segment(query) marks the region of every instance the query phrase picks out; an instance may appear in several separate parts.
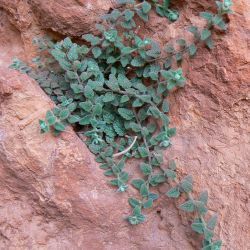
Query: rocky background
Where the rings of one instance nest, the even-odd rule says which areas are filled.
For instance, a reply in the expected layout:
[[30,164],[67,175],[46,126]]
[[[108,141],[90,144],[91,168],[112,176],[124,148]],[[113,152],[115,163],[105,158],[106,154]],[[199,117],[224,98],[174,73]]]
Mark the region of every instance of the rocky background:
[[[94,0],[0,0],[0,186],[0,249],[94,249],[101,250],[185,250],[198,249],[199,237],[190,230],[191,218],[177,209],[178,204],[164,196],[168,186],[160,187],[162,197],[153,209],[148,212],[148,219],[145,224],[134,227],[129,226],[123,219],[131,212],[127,200],[127,194],[118,194],[106,184],[106,180],[90,152],[70,128],[58,138],[39,134],[38,119],[44,117],[45,112],[53,105],[35,81],[26,76],[7,68],[15,56],[29,62],[37,53],[32,43],[32,38],[46,34],[60,38],[66,35],[76,38],[92,30],[98,17],[114,6],[114,1]],[[195,192],[205,189],[209,190],[209,206],[213,212],[217,210],[220,218],[216,232],[223,241],[225,250],[250,250],[250,200],[250,111],[249,107],[250,89],[250,49],[250,2],[246,0],[235,0],[234,15],[230,16],[228,33],[215,35],[216,48],[211,52],[203,48],[194,59],[185,63],[184,67],[188,81],[184,89],[179,89],[170,96],[172,125],[177,127],[177,136],[173,139],[173,149],[166,151],[166,159],[173,158],[177,160],[180,174],[192,173],[195,183]],[[215,5],[213,0],[181,0],[176,7],[181,11],[181,18],[175,23],[170,25],[166,20],[152,14],[150,24],[141,26],[142,32],[163,43],[179,34],[187,23],[199,24],[198,12],[205,9],[213,10]],[[130,167],[137,167],[132,162]]]

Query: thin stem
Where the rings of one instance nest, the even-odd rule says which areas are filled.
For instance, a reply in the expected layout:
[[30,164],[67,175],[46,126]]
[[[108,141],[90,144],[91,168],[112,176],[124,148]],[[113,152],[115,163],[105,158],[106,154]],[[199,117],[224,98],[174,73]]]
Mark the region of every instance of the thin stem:
[[133,141],[130,146],[121,152],[114,154],[113,153],[113,157],[118,157],[127,153],[134,145],[137,139],[137,136],[135,136]]
[[[111,64],[105,69],[104,74],[105,74],[110,70],[113,65],[114,64]],[[124,55],[121,54],[120,56],[116,58],[116,62],[120,59],[122,59],[120,58]]]
[[[148,153],[148,161],[151,167],[152,167],[152,156],[148,145],[147,140],[143,134],[142,133],[142,138],[145,146]],[[140,126],[142,129],[142,126],[141,121],[140,121],[134,108],[133,107],[133,111],[137,122]],[[150,175],[148,175],[146,183],[147,183],[147,184],[149,188],[149,181],[152,176],[152,172]]]

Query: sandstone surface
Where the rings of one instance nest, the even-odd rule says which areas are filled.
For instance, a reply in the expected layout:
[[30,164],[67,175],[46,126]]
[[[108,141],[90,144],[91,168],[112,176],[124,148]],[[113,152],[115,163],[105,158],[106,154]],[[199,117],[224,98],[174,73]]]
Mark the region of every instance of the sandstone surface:
[[[127,201],[128,194],[121,195],[116,193],[107,183],[93,157],[84,145],[70,128],[59,138],[39,134],[38,119],[43,117],[47,109],[53,105],[35,82],[26,76],[6,69],[15,55],[28,61],[36,54],[32,42],[33,38],[47,33],[57,37],[68,35],[76,37],[91,30],[100,13],[106,12],[114,5],[112,0],[103,6],[102,1],[81,1],[65,0],[61,1],[23,0],[0,0],[0,166],[0,249],[97,249],[182,250],[197,249],[197,237],[190,229],[191,218],[180,212],[172,200],[162,197],[153,209],[148,212],[148,222],[132,229],[123,219],[130,213]],[[166,152],[165,159],[176,158],[181,174],[192,173],[195,183],[195,193],[208,188],[210,198],[209,203],[210,210],[218,213],[220,218],[216,233],[224,241],[223,250],[250,250],[250,203],[249,199],[250,189],[250,110],[249,106],[250,90],[250,18],[249,14],[250,4],[248,0],[237,0],[234,6],[235,15],[230,16],[229,29],[226,34],[215,34],[216,46],[212,52],[202,48],[195,58],[185,63],[184,67],[188,82],[184,89],[177,90],[170,96],[171,110],[171,124],[177,128],[177,135],[173,140],[173,147]],[[181,13],[180,19],[171,25],[164,19],[152,14],[150,25],[142,25],[142,32],[158,40],[163,44],[169,39],[177,36],[187,22],[199,24],[198,12],[207,9],[213,9],[214,1],[180,1],[177,7]],[[91,15],[86,6],[91,5],[95,15]],[[167,185],[159,189],[163,193],[168,189]],[[138,167],[132,163],[130,167]]]

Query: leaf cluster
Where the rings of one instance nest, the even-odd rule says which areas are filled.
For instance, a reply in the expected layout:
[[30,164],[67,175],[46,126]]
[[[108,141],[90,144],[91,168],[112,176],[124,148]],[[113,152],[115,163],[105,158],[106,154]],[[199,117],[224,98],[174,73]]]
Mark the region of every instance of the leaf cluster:
[[[137,16],[145,22],[149,20],[149,14],[153,6],[159,15],[174,21],[178,18],[178,13],[170,9],[170,1],[147,1],[137,4],[132,0],[119,0],[122,8],[112,10],[109,14],[103,16],[103,22],[96,25],[98,35],[88,34],[82,35],[83,43],[76,43],[69,38],[54,43],[49,39],[36,39],[39,50],[51,54],[47,59],[37,58],[33,61],[39,69],[35,71],[16,59],[11,67],[28,74],[37,80],[46,93],[56,102],[56,107],[46,113],[45,119],[39,121],[41,132],[46,133],[50,131],[57,136],[71,124],[95,156],[105,176],[109,177],[109,184],[116,187],[117,192],[125,192],[130,185],[138,191],[138,196],[129,198],[129,203],[133,209],[132,213],[127,219],[130,224],[135,225],[142,223],[147,219],[142,210],[152,208],[159,195],[151,190],[165,182],[174,184],[166,194],[168,197],[177,198],[184,194],[188,198],[179,208],[184,211],[193,213],[197,215],[192,224],[192,229],[196,232],[204,235],[203,250],[220,249],[221,241],[213,241],[214,231],[217,217],[213,216],[206,222],[204,218],[207,213],[207,192],[202,192],[197,200],[192,197],[193,183],[192,176],[187,176],[178,182],[175,162],[171,160],[167,168],[163,163],[163,151],[171,146],[171,137],[176,134],[176,129],[170,127],[169,110],[169,105],[166,98],[175,88],[184,87],[186,80],[181,67],[181,63],[187,53],[191,58],[197,53],[198,43],[205,43],[209,48],[213,48],[212,32],[215,27],[225,30],[226,26],[224,16],[231,12],[231,1],[217,2],[218,10],[217,14],[202,11],[201,16],[207,20],[206,28],[200,30],[196,27],[190,27],[189,31],[194,34],[194,39],[190,44],[183,38],[178,39],[173,43],[167,43],[163,51],[155,40],[137,35],[135,17]],[[126,161],[132,158],[138,159],[140,163],[141,178],[133,179],[125,169]]]

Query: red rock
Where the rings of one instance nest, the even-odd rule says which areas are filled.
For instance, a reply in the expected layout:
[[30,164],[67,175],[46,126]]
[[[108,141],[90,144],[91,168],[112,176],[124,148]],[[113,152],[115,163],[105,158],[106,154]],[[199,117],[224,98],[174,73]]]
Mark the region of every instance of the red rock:
[[89,0],[56,0],[52,1],[48,0],[32,0],[31,3],[32,9],[42,27],[58,32],[65,35],[76,36],[80,36],[85,33],[95,30],[95,21],[100,18],[104,14],[108,12],[110,8],[114,7],[115,0],[109,0],[104,2],[101,0],[97,0],[93,1]]
[[[119,194],[106,183],[106,179],[89,151],[73,131],[69,128],[61,136],[56,138],[49,134],[41,135],[39,129],[38,120],[44,117],[47,110],[51,108],[53,104],[36,83],[27,76],[11,70],[0,68],[0,101],[1,105],[0,128],[0,184],[1,188],[0,211],[1,222],[0,227],[0,245],[5,248],[9,247],[19,249],[33,247],[42,247],[56,249],[64,248],[77,249],[136,249],[140,247],[147,249],[166,247],[170,249],[175,249],[175,239],[167,231],[158,229],[158,225],[161,220],[154,210],[150,211],[147,224],[136,227],[130,226],[124,219],[129,215],[130,209],[127,202],[128,194]],[[174,228],[182,238],[178,245],[186,249],[192,249],[186,237],[176,210],[172,208]]]
[[93,1],[89,0],[33,0],[29,1],[23,0],[17,1],[0,0],[0,7],[6,10],[12,17],[12,22],[19,27],[19,29],[23,31],[28,29],[35,24],[39,24],[44,29],[48,29],[65,35],[76,36],[78,37],[85,33],[95,30],[95,24],[97,20],[115,6],[116,0],[105,0],[105,4],[102,0],[97,0]]
[[[108,185],[91,154],[71,130],[57,138],[40,134],[37,121],[52,104],[36,84],[26,76],[1,68],[0,73],[0,196],[0,246],[5,249],[38,249],[147,249],[196,249],[198,238],[190,231],[190,218],[177,210],[172,201],[162,198],[153,210],[148,213],[148,222],[137,227],[130,227],[122,218],[128,215],[127,194],[119,195]],[[225,34],[218,34],[214,36],[217,45],[211,53],[203,47],[195,58],[185,63],[184,67],[189,83],[183,88],[170,95],[172,126],[177,127],[177,135],[173,140],[173,147],[166,154],[166,161],[170,158],[176,158],[182,173],[192,174],[195,182],[195,193],[208,188],[210,198],[209,205],[212,211],[218,212],[220,219],[216,232],[224,243],[223,249],[250,249],[249,230],[250,205],[249,198],[249,167],[250,163],[249,120],[249,87],[250,72],[249,67],[249,18],[248,11],[250,7],[248,0],[241,0],[234,3],[235,15],[230,17],[229,31]],[[64,7],[56,1],[43,1],[33,0],[28,2],[0,0],[0,6],[8,12],[9,19],[19,31],[9,24],[5,17],[1,19],[2,25],[0,29],[0,64],[6,67],[15,52],[27,59],[31,53],[31,39],[41,33],[41,28],[48,28],[63,34],[77,36],[89,31],[96,19],[86,19],[87,14],[81,19],[81,9],[74,8],[87,1],[64,1]],[[180,20],[170,26],[166,20],[152,14],[151,18],[150,29],[142,25],[144,34],[159,40],[163,44],[169,39],[177,36],[182,31],[187,20],[198,25],[202,24],[196,14],[197,10],[207,9],[212,4],[202,1],[187,1],[184,9],[180,6],[182,12]],[[80,17],[78,24],[75,17]],[[160,190],[164,194],[164,186]],[[110,8],[105,6],[105,12]]]

